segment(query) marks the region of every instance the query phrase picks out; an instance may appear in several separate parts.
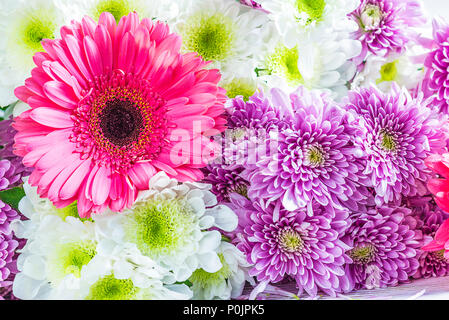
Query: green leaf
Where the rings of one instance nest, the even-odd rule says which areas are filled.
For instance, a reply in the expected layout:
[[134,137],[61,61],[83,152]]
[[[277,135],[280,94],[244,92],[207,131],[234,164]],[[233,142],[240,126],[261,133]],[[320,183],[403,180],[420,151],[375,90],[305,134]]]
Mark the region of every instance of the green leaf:
[[7,119],[9,119],[13,113],[14,108],[18,101],[15,102],[7,106],[0,106],[0,121]]
[[221,237],[222,241],[227,242],[231,242],[230,238],[226,237],[225,235],[221,235]]
[[21,187],[17,187],[11,189],[0,191],[0,200],[17,210],[18,209],[18,205],[20,201],[25,195],[24,189]]

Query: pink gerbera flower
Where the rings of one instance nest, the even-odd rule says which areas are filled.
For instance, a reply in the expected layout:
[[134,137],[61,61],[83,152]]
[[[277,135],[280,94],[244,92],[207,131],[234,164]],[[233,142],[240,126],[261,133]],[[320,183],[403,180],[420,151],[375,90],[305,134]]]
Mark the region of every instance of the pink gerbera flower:
[[196,53],[180,54],[182,38],[171,32],[166,24],[145,19],[140,21],[136,13],[131,13],[117,23],[110,13],[102,13],[97,24],[89,17],[61,28],[61,39],[52,40],[44,39],[42,44],[46,52],[37,53],[34,58],[37,67],[32,70],[32,76],[25,81],[25,85],[15,90],[16,97],[30,105],[31,109],[21,114],[16,120],[14,126],[18,131],[15,140],[15,153],[23,157],[24,165],[35,168],[29,179],[30,184],[38,187],[39,194],[50,199],[58,207],[63,207],[77,200],[79,214],[83,217],[99,212],[108,207],[117,212],[132,205],[139,190],[147,189],[150,178],[158,172],[163,171],[180,181],[195,181],[203,178],[200,170],[209,160],[203,154],[211,154],[216,147],[209,137],[225,129],[225,119],[220,116],[224,112],[225,90],[217,86],[220,79],[219,71],[204,68],[208,65]]

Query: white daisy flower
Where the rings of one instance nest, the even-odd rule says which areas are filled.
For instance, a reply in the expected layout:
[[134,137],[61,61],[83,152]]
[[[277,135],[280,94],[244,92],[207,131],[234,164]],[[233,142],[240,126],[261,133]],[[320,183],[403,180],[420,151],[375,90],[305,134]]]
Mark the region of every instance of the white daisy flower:
[[262,43],[260,34],[263,27],[268,21],[267,15],[259,10],[254,10],[233,0],[177,0],[179,14],[171,21],[175,31],[181,35],[183,40],[183,51],[188,52],[197,52],[204,60],[213,61],[210,68],[218,68],[225,77],[232,74],[242,74],[249,70],[253,73],[254,67],[254,55],[262,49]]
[[173,278],[168,269],[162,267],[148,257],[142,255],[135,245],[129,243],[121,244],[105,239],[99,242],[97,249],[98,253],[86,267],[82,271],[80,282],[79,298],[90,300],[186,300],[192,298],[192,293],[186,284],[166,284],[167,278],[169,281]]
[[[79,285],[80,277],[82,268],[89,263],[96,254],[96,241],[92,222],[85,221],[69,216],[64,219],[55,215],[42,215],[36,213],[31,220],[23,222],[22,228],[17,228],[17,224],[12,225],[18,237],[25,237],[27,241],[18,259],[18,266],[19,272],[14,279],[13,290],[14,295],[21,299],[44,299],[61,298],[53,292],[62,286],[67,290],[60,290],[69,293]],[[32,235],[28,239],[26,235]]]
[[272,29],[262,37],[266,47],[258,57],[258,67],[262,76],[270,87],[280,87],[287,91],[295,90],[300,84],[311,89],[319,89],[332,93],[334,98],[339,98],[347,92],[347,83],[355,76],[356,67],[350,60],[361,53],[361,46],[360,42],[351,38],[351,32],[357,31],[357,24],[346,16],[357,7],[358,0],[264,0],[260,2],[265,9],[270,12],[269,16],[274,23]]
[[363,69],[356,75],[352,84],[352,88],[363,87],[368,87],[372,85],[377,85],[378,88],[385,92],[390,92],[393,83],[396,83],[402,87],[404,87],[411,91],[417,89],[418,86],[424,78],[425,74],[424,66],[417,64],[411,60],[410,56],[407,54],[392,54],[385,58],[372,55],[369,56],[364,63]]
[[209,273],[202,269],[198,269],[193,273],[189,279],[189,281],[192,285],[191,289],[193,290],[194,295],[194,299],[203,300],[219,299],[226,300],[239,297],[242,293],[246,281],[254,282],[249,276],[248,273],[249,266],[244,255],[241,251],[231,244],[223,241],[217,251],[219,257],[223,267],[214,273]]
[[297,39],[307,37],[309,33],[314,33],[318,36],[325,37],[330,33],[339,32],[352,32],[357,30],[357,24],[346,16],[358,7],[360,0],[260,0],[259,2],[263,8],[270,12],[269,16],[274,22],[279,32],[283,37],[288,48],[292,48],[296,45]]
[[[254,66],[251,65],[250,67],[247,67],[245,72],[237,73],[229,73],[225,74],[221,80],[219,85],[226,90],[226,94],[228,98],[232,99],[238,97],[242,97],[244,101],[248,101],[249,97],[255,94],[258,89],[266,89],[266,84],[255,72]],[[228,104],[230,101],[228,99]]]
[[120,214],[111,213],[96,217],[96,223],[97,233],[103,237],[108,238],[119,243],[129,242],[135,244],[142,254],[152,259],[162,266],[172,271],[176,280],[181,282],[187,280],[195,269],[201,268],[210,273],[218,271],[222,266],[220,259],[216,252],[221,240],[221,234],[216,230],[208,231],[212,226],[229,232],[237,227],[237,217],[227,206],[217,205],[216,197],[210,192],[211,185],[187,182],[180,184],[174,179],[170,179],[163,171],[153,177],[149,183],[149,190],[141,192],[132,208]]
[[14,94],[14,89],[18,86],[23,84],[26,78],[30,77],[30,72],[34,65],[33,60],[33,55],[37,52],[43,51],[41,40],[47,38],[54,38],[59,32],[60,26],[64,25],[63,15],[59,9],[55,6],[53,1],[39,0],[28,1],[24,0],[0,0],[0,46],[0,106],[5,106],[10,104],[17,100]]
[[87,15],[96,20],[98,19],[102,12],[108,12],[112,14],[117,22],[123,17],[134,11],[138,13],[140,18],[146,18],[162,20],[166,20],[174,17],[177,13],[175,4],[168,0],[149,1],[143,0],[53,0],[65,13],[70,15],[72,19],[80,19],[84,16]]
[[302,85],[310,89],[317,89],[326,91],[333,95],[334,98],[340,98],[347,92],[347,83],[354,77],[356,70],[356,65],[349,60],[359,55],[361,49],[361,45],[359,41],[348,39],[350,38],[341,38],[342,34],[336,33],[332,33],[324,37],[314,37],[310,34],[308,40],[298,40],[295,46],[290,48],[283,42],[282,38],[273,34],[267,38],[266,44],[269,49],[261,51],[266,54],[259,57],[259,62],[258,69],[262,78],[267,82],[269,87],[278,87],[288,91],[294,91],[298,86]]

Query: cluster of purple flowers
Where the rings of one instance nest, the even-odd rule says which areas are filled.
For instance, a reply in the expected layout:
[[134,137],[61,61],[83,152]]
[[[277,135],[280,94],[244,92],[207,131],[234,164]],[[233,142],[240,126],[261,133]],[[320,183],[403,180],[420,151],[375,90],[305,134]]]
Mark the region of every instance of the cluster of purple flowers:
[[[226,137],[231,137],[233,149],[229,152],[228,142],[223,144],[223,162],[209,165],[206,171],[206,182],[212,183],[214,191],[222,202],[228,204],[239,216],[239,228],[228,237],[246,254],[248,262],[253,265],[249,275],[255,276],[259,283],[252,293],[253,298],[268,286],[287,280],[295,281],[299,292],[315,296],[320,292],[333,295],[359,289],[392,286],[409,281],[413,277],[446,274],[446,265],[438,254],[425,253],[419,248],[429,239],[443,220],[443,213],[434,206],[430,207],[426,184],[432,174],[423,162],[430,154],[446,152],[448,131],[437,112],[431,109],[421,97],[414,98],[404,89],[394,86],[389,93],[383,93],[374,87],[351,91],[343,102],[337,103],[327,95],[300,87],[289,95],[276,88],[264,94],[260,91],[247,101],[236,97],[228,107],[229,128]],[[262,128],[264,132],[262,140],[255,136]],[[421,199],[421,205],[413,204],[416,199]],[[245,155],[235,158],[235,154]]]
[[[17,249],[21,248],[24,244],[22,240],[16,239],[11,227],[11,222],[17,219],[21,219],[21,215],[7,204],[0,200],[0,299],[6,299],[10,300],[15,298],[12,293],[12,283],[14,276],[17,272]],[[22,163],[20,158],[13,154],[12,147],[14,140],[14,136],[16,132],[11,125],[12,121],[8,120],[0,121],[0,192],[16,187],[22,183],[22,178],[28,176],[31,172]]]

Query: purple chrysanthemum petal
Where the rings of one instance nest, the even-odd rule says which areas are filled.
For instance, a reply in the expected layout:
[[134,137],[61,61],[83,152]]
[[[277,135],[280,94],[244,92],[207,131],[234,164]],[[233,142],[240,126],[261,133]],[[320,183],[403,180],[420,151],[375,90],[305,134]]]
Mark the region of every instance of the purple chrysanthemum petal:
[[14,137],[17,132],[11,125],[13,121],[9,120],[0,121],[0,159],[4,159],[10,162],[11,169],[14,173],[14,178],[10,177],[11,178],[10,185],[12,187],[16,186],[21,183],[21,178],[29,176],[31,173],[31,169],[24,166],[22,162],[22,158],[14,154],[13,151]]
[[[418,220],[417,230],[422,234],[421,236],[420,247],[428,244],[434,239],[436,232],[440,227],[443,222],[449,218],[449,213],[445,212],[439,208],[431,196],[421,197],[409,198],[404,201],[405,205],[412,210],[413,214]],[[417,256],[419,263],[419,267],[417,271],[413,276],[414,279],[436,277],[449,275],[449,261],[444,256],[444,250],[433,252],[418,250]]]
[[368,187],[374,188],[376,205],[380,205],[394,201],[401,201],[402,196],[411,196],[422,195],[427,192],[425,184],[432,174],[423,162],[431,153],[441,153],[446,150],[447,128],[441,121],[439,115],[426,106],[430,100],[423,101],[420,97],[413,99],[407,91],[394,85],[390,93],[385,94],[373,87],[350,92],[345,106],[358,119],[361,132],[355,138],[357,144],[362,148],[366,158],[363,174],[369,181]]
[[414,227],[414,223],[410,225],[410,220],[413,220],[412,211],[404,207],[390,207],[385,206],[352,216],[353,222],[342,239],[352,249],[347,252],[353,262],[346,265],[346,274],[351,282],[351,286],[356,289],[394,286],[400,283],[405,282],[417,271],[419,264],[417,257],[417,250],[419,246]]
[[270,131],[284,126],[288,111],[282,105],[283,102],[278,100],[278,89],[273,89],[266,95],[260,90],[250,97],[248,101],[244,101],[241,97],[230,100],[230,104],[227,109],[228,128],[223,137],[222,163],[234,168],[238,167],[242,168],[246,166],[251,165],[258,161],[260,157],[257,149],[261,146],[265,146]]
[[247,195],[247,190],[249,182],[243,179],[240,174],[243,170],[243,166],[229,166],[221,164],[210,164],[204,169],[205,175],[204,182],[212,185],[212,191],[217,197],[218,202],[229,201],[231,193],[236,193],[246,197]]
[[449,25],[442,21],[434,20],[433,23],[433,50],[428,55],[424,63],[427,69],[426,78],[423,84],[423,89],[428,96],[432,96],[433,99],[432,104],[438,111],[445,113],[449,113],[449,31]]
[[[0,200],[0,293],[3,298],[12,298],[9,288],[12,284],[12,280],[17,271],[18,273],[16,264],[17,260],[16,250],[24,245],[23,241],[18,241],[14,236],[10,223],[15,220],[20,219],[20,215],[8,205]],[[0,160],[0,190],[10,189],[11,185],[16,183],[20,176],[15,173],[15,167],[11,164],[9,160]]]
[[256,9],[266,12],[267,12],[266,10],[262,8],[261,4],[256,1],[252,0],[239,0],[242,4],[250,7]]

